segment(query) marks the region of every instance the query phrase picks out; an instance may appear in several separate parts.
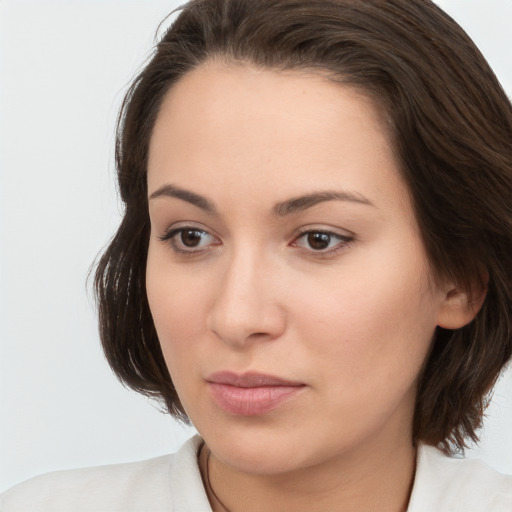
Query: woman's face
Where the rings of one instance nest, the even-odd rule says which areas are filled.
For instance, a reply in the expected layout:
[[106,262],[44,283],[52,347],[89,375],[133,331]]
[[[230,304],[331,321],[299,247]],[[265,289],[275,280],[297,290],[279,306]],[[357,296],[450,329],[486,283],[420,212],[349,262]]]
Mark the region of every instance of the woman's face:
[[416,381],[445,304],[446,291],[433,284],[407,190],[401,178],[383,121],[370,101],[352,89],[304,72],[274,72],[241,65],[209,63],[187,74],[167,95],[157,120],[150,146],[148,177],[151,229],[147,267],[147,294],[163,353],[184,409],[217,458],[238,470],[270,474],[302,468],[384,445],[410,444]]

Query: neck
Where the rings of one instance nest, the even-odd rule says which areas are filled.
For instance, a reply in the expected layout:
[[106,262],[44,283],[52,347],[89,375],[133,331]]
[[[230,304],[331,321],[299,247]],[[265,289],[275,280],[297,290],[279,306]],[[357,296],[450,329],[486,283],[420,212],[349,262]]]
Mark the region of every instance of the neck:
[[314,510],[320,512],[347,510],[355,512],[373,510],[384,512],[406,512],[414,478],[415,464],[415,450],[410,441],[399,446],[367,446],[355,453],[345,453],[319,465],[277,475],[263,475],[240,472],[224,464],[211,453],[207,447],[201,451],[200,464],[208,496],[214,512],[254,512],[288,510],[303,512]]

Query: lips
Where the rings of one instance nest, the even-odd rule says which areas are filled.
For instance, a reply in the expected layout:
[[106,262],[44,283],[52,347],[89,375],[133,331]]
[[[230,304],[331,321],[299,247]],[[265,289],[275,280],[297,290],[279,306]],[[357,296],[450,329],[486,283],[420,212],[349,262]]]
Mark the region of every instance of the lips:
[[239,375],[232,372],[218,372],[211,375],[206,379],[213,401],[222,409],[231,414],[243,416],[253,416],[268,413],[296,396],[306,388],[305,384],[300,382],[286,380],[275,376],[252,372]]

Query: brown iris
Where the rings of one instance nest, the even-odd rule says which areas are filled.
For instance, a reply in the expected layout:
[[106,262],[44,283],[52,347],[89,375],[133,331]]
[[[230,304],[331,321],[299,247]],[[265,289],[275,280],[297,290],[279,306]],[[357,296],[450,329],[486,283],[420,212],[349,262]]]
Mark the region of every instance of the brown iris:
[[331,240],[331,235],[324,233],[314,232],[310,232],[307,237],[307,241],[310,247],[315,250],[322,250],[328,247]]
[[198,230],[192,230],[183,230],[180,235],[181,241],[185,247],[197,247],[201,240],[202,236],[202,232]]

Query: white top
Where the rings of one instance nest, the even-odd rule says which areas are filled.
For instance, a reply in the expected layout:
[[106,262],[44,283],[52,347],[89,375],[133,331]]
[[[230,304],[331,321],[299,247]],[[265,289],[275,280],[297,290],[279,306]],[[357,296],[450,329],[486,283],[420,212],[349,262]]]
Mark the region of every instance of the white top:
[[[212,512],[203,486],[197,460],[197,453],[202,440],[196,436],[186,442],[177,453],[139,462],[50,473],[29,480],[14,487],[0,496],[0,512],[117,512]],[[449,458],[435,448],[422,445],[418,452],[416,476],[408,512],[512,512],[512,476],[501,475],[479,460]]]

